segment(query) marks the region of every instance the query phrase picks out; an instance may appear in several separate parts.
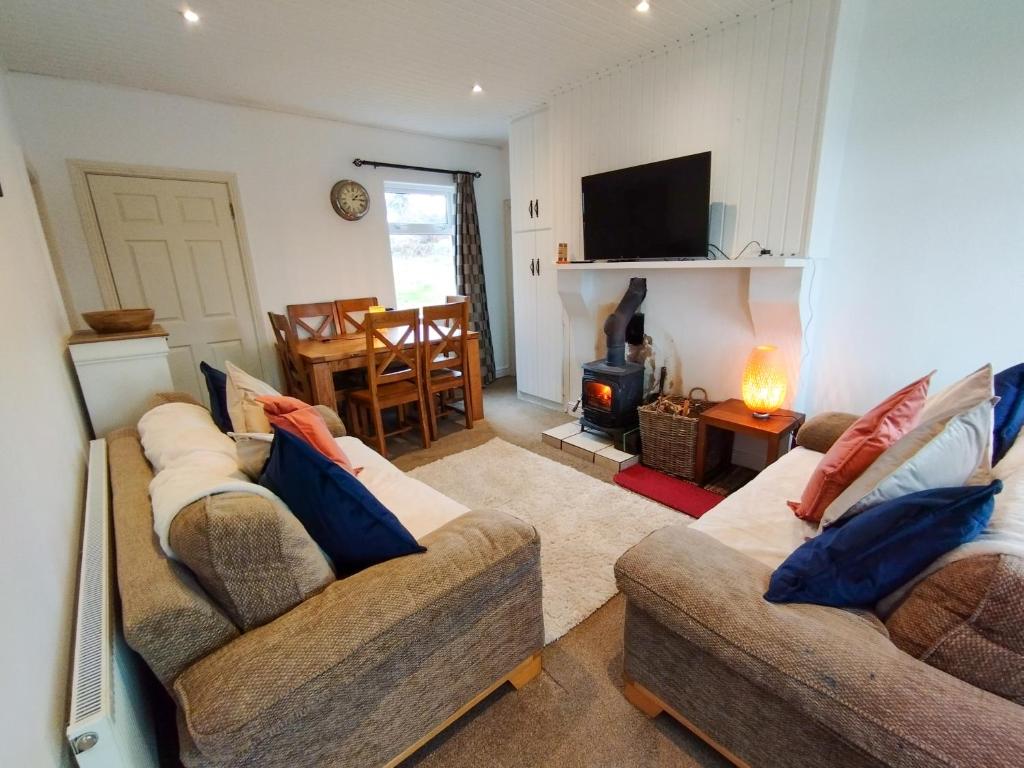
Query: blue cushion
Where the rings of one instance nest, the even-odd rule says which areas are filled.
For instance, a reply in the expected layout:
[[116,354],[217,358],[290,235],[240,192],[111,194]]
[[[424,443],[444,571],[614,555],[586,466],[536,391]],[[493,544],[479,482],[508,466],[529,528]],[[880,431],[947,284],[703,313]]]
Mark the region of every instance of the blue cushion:
[[925,490],[885,502],[828,528],[796,549],[772,575],[765,599],[774,602],[800,602],[839,607],[870,607],[903,585],[943,554],[977,537],[990,520],[994,504],[993,496],[1002,489],[1002,482],[997,480],[986,486],[968,486]]
[[227,378],[225,373],[208,365],[205,361],[200,363],[200,369],[205,379],[209,397],[211,414],[214,421],[223,433],[232,430],[232,424],[228,413],[226,389]]
[[426,551],[391,512],[373,496],[357,478],[333,462],[300,438],[282,429],[276,429],[270,453],[259,482],[280,497],[301,522],[314,540],[332,560],[339,577],[396,557]]
[[1011,447],[1024,427],[1024,362],[995,375],[994,383],[995,394],[1001,398],[994,409],[993,462],[998,462]]

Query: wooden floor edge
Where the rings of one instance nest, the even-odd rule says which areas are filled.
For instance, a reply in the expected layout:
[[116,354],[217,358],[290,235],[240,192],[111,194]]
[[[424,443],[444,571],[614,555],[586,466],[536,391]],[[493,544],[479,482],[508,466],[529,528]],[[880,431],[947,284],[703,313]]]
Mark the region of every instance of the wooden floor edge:
[[435,737],[453,724],[475,706],[505,683],[511,683],[518,691],[542,671],[542,652],[537,651],[522,662],[509,672],[464,704],[442,723],[390,761],[380,767],[383,768],[395,768]]
[[624,686],[623,693],[626,699],[646,716],[652,718],[664,712],[711,747],[738,768],[751,768],[749,764],[737,756],[706,733],[644,686],[632,680],[626,679]]

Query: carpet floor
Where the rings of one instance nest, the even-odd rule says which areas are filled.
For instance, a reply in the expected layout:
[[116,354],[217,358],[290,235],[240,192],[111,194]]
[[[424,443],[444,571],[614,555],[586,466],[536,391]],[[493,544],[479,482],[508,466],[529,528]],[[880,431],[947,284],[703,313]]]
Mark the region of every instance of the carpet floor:
[[[650,721],[622,697],[622,638],[624,599],[618,595],[544,650],[544,672],[519,692],[506,684],[403,764],[420,768],[640,768],[727,768],[730,764],[665,714]],[[541,431],[569,421],[571,417],[517,400],[514,379],[502,379],[485,390],[486,421],[476,423],[473,430],[464,430],[459,422],[443,422],[442,437],[426,451],[413,442],[391,441],[393,463],[405,471],[484,444],[497,437],[609,483],[615,472],[583,461],[541,442]]]
[[627,550],[650,533],[670,525],[688,524],[690,518],[627,490],[606,483],[496,437],[481,446],[449,456],[411,471],[409,475],[472,509],[493,509],[508,513],[536,527],[541,540],[545,642],[550,643],[581,622],[617,593],[613,564]]

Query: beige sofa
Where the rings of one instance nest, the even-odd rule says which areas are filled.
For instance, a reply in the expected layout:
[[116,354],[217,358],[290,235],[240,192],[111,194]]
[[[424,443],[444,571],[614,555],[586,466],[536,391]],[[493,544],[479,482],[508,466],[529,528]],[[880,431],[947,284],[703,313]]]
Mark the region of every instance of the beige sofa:
[[[543,633],[539,539],[533,527],[500,512],[476,510],[461,514],[420,539],[428,552],[385,562],[292,599],[296,604],[275,618],[258,617],[240,623],[239,608],[256,600],[281,599],[280,589],[265,594],[264,585],[245,583],[247,571],[224,588],[236,599],[230,606],[217,601],[199,584],[203,577],[164,555],[154,533],[148,487],[153,475],[133,428],[108,435],[118,577],[124,634],[130,646],[142,656],[177,703],[181,760],[188,767],[394,766],[505,681],[520,687],[539,672]],[[245,494],[223,494],[220,525],[241,505],[259,512],[265,501]],[[235,530],[232,535],[255,540],[256,547],[267,538]],[[221,555],[207,547],[204,562]]]
[[[762,599],[775,561],[784,554],[773,550],[773,537],[799,537],[801,523],[788,513],[782,499],[799,497],[800,484],[844,425],[813,441],[809,437],[822,423],[811,420],[803,444],[696,525],[662,528],[626,552],[615,565],[618,584],[627,599],[624,639],[625,696],[650,717],[665,712],[711,744],[735,764],[750,766],[971,766],[995,768],[1024,765],[1024,562],[1006,555],[972,557],[944,567],[920,582],[884,624],[875,614],[802,604],[776,605]],[[782,509],[775,517],[753,508],[759,503]]]

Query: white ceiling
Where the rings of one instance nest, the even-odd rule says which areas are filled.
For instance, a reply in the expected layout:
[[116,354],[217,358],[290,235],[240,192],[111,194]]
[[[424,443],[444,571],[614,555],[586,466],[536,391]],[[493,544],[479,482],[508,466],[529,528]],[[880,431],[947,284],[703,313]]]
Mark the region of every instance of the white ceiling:
[[[489,143],[504,143],[508,120],[541,104],[550,93],[609,68],[658,51],[772,5],[776,0],[651,0],[647,15],[634,11],[637,0],[257,0],[189,0],[202,21],[191,27],[182,20],[182,0],[0,0],[0,57],[11,70],[102,82]],[[469,92],[477,80],[485,88],[483,95]]]

